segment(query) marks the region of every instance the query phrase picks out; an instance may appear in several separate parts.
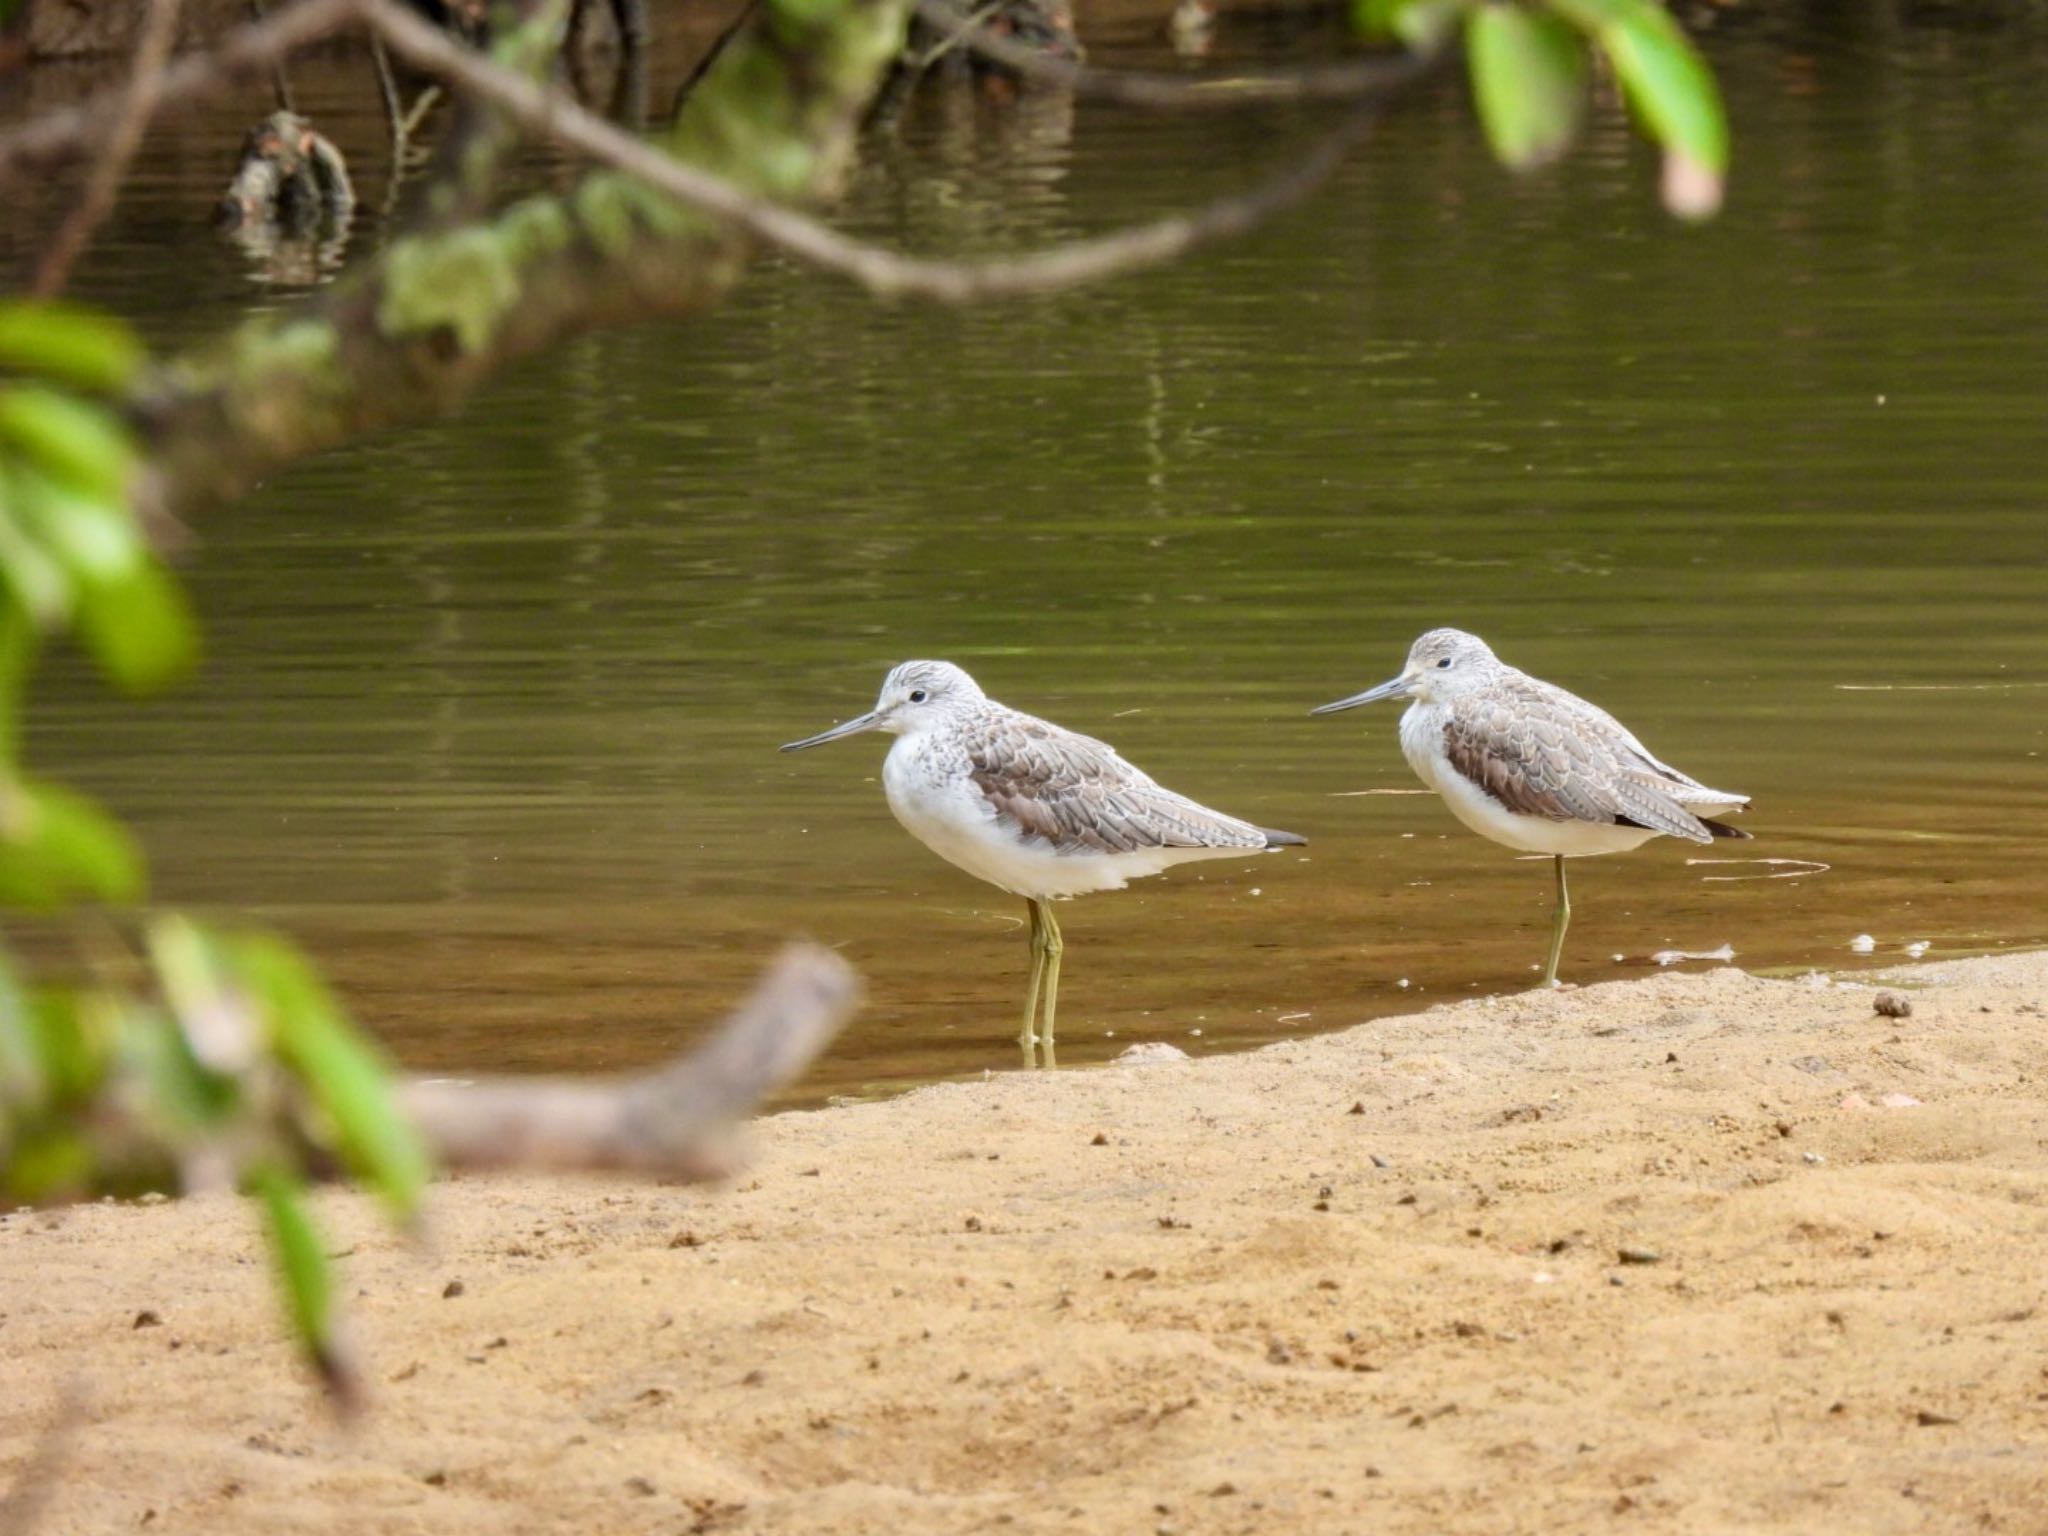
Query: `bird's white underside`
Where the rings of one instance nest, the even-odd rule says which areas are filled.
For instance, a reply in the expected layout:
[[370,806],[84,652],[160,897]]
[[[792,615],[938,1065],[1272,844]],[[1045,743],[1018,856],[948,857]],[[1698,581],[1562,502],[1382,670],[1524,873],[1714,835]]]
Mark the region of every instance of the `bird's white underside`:
[[922,743],[917,735],[898,736],[883,764],[883,784],[889,807],[905,829],[939,856],[972,876],[1024,898],[1051,899],[1123,888],[1130,880],[1157,874],[1180,863],[1225,857],[1248,857],[1267,850],[1223,847],[1159,847],[1120,852],[1085,850],[1060,852],[1042,839],[1022,835],[1000,819],[987,797],[965,777],[920,772]]

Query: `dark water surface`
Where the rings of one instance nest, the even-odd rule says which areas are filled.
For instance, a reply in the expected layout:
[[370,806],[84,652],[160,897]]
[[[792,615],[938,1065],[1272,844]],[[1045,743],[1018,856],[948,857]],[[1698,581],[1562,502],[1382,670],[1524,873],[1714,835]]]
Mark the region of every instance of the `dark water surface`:
[[[1213,1050],[1527,983],[1547,941],[1549,873],[1463,831],[1408,776],[1388,708],[1311,722],[1307,708],[1392,674],[1417,631],[1450,622],[1619,713],[1661,756],[1755,800],[1752,844],[1650,848],[1578,866],[1566,974],[1583,982],[1644,972],[1654,951],[1732,949],[1747,968],[1842,967],[1854,934],[1951,953],[2048,942],[2048,121],[2040,18],[1974,26],[1964,8],[1876,9],[1824,30],[1738,14],[1704,38],[1731,96],[1739,163],[1726,216],[1690,231],[1657,213],[1653,165],[1609,104],[1558,172],[1516,183],[1490,166],[1455,83],[1403,109],[1309,209],[1251,240],[1162,273],[1049,302],[955,312],[890,307],[773,261],[715,318],[578,341],[502,383],[460,419],[315,460],[203,522],[186,568],[212,637],[205,672],[178,695],[134,708],[64,663],[42,684],[31,747],[39,767],[104,795],[142,830],[163,900],[258,917],[301,934],[405,1061],[430,1068],[618,1067],[666,1054],[792,933],[839,944],[870,979],[872,1004],[802,1091],[847,1092],[1010,1064],[1025,956],[1020,905],[943,866],[896,827],[881,798],[879,737],[782,758],[774,746],[866,708],[887,664],[917,654],[958,660],[1001,699],[1110,739],[1174,788],[1309,838],[1308,850],[1198,866],[1067,907],[1062,1060],[1089,1061],[1148,1037]],[[871,142],[840,217],[871,236],[928,251],[997,250],[1070,236],[1224,191],[1316,130],[1313,113],[1165,118],[1041,99],[923,103]],[[161,135],[77,285],[170,344],[280,300],[203,222],[260,92]],[[355,248],[373,248],[382,158],[367,71],[342,57],[305,66],[300,92],[352,149],[370,206]],[[53,185],[6,217],[0,259],[19,265],[65,204]]]

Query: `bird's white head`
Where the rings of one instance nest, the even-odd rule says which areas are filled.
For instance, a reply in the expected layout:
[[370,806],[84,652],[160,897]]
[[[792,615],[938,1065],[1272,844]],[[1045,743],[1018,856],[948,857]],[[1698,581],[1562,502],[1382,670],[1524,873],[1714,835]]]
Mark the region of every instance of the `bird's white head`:
[[1448,699],[1483,683],[1500,667],[1496,657],[1484,641],[1469,633],[1448,627],[1428,631],[1413,643],[1401,674],[1365,691],[1316,708],[1310,712],[1316,715],[1329,714],[1388,699],[1411,698],[1428,703]]
[[982,690],[962,668],[945,661],[917,660],[897,664],[885,678],[873,710],[816,735],[784,745],[781,751],[796,751],[871,729],[899,735],[917,732],[985,699]]

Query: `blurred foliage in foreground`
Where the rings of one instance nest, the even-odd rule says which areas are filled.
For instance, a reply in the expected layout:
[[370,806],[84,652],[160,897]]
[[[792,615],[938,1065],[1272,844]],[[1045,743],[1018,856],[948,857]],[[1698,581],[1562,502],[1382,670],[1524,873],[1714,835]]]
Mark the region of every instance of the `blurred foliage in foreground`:
[[1662,194],[1666,207],[1683,218],[1707,218],[1720,207],[1728,163],[1730,135],[1714,77],[1659,0],[1354,0],[1355,23],[1368,34],[1394,37],[1416,49],[1434,49],[1460,30],[1477,113],[1496,156],[1512,169],[1526,169],[1558,159],[1576,134],[1596,62],[1605,61],[1642,129],[1663,153]]
[[[304,960],[286,941],[264,934],[217,932],[167,913],[141,923],[138,954],[108,959],[121,974],[79,983],[38,982],[0,949],[0,1200],[40,1202],[234,1185],[259,1196],[298,1335],[330,1387],[346,1394],[349,1369],[336,1332],[326,1252],[303,1202],[307,1177],[345,1169],[377,1191],[400,1221],[413,1217],[429,1170],[423,1147],[392,1101],[384,1067]],[[126,424],[108,402],[131,382],[144,356],[128,329],[96,313],[65,306],[0,303],[0,912],[44,914],[136,906],[145,897],[145,862],[127,830],[89,799],[24,771],[21,728],[27,687],[43,641],[73,634],[112,685],[134,693],[158,688],[188,671],[197,653],[197,633],[181,589],[150,545],[133,507],[142,467]],[[144,990],[122,984],[141,965]]]

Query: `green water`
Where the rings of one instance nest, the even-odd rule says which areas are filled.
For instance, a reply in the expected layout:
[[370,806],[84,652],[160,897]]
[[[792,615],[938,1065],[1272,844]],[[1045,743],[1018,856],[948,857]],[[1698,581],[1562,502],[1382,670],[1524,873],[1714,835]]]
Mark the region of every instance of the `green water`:
[[[887,664],[917,654],[958,660],[1002,700],[1109,739],[1175,789],[1311,840],[1308,850],[1198,866],[1067,907],[1062,1061],[1089,1061],[1152,1037],[1198,1052],[1526,984],[1548,938],[1549,871],[1475,838],[1413,789],[1387,709],[1309,721],[1307,708],[1391,675],[1417,631],[1448,622],[1616,711],[1663,757],[1755,800],[1752,843],[1647,849],[1578,866],[1565,974],[1583,983],[1646,972],[1653,951],[1732,949],[1747,968],[1843,967],[1854,934],[1951,953],[2048,942],[2048,518],[2048,31],[2032,13],[1981,26],[1961,9],[1876,9],[1827,24],[1730,13],[1703,41],[1731,96],[1739,163],[1726,216],[1688,231],[1655,210],[1653,166],[1608,105],[1560,171],[1517,183],[1490,167],[1454,82],[1404,108],[1309,209],[1254,239],[1159,274],[1052,301],[958,312],[890,307],[773,261],[715,318],[580,341],[506,379],[459,420],[323,457],[204,520],[185,567],[213,637],[206,671],[179,695],[132,708],[61,665],[39,695],[32,746],[38,765],[106,796],[146,837],[163,900],[259,917],[301,934],[405,1061],[429,1068],[623,1067],[671,1051],[792,933],[840,945],[868,977],[871,1005],[803,1090],[837,1093],[1010,1064],[1025,959],[1021,905],[948,869],[896,827],[880,796],[878,737],[784,758],[773,747],[866,708]],[[867,235],[926,251],[1004,250],[1167,210],[1239,183],[1316,129],[1312,113],[1164,118],[1039,98],[1006,108],[950,98],[874,137],[838,216]],[[177,342],[280,299],[203,222],[261,90],[161,135],[77,286]],[[382,160],[367,73],[344,57],[305,67],[300,92],[344,140],[374,206]],[[42,187],[0,235],[0,258],[22,262],[64,203]],[[1098,62],[1151,59],[1110,39]]]

